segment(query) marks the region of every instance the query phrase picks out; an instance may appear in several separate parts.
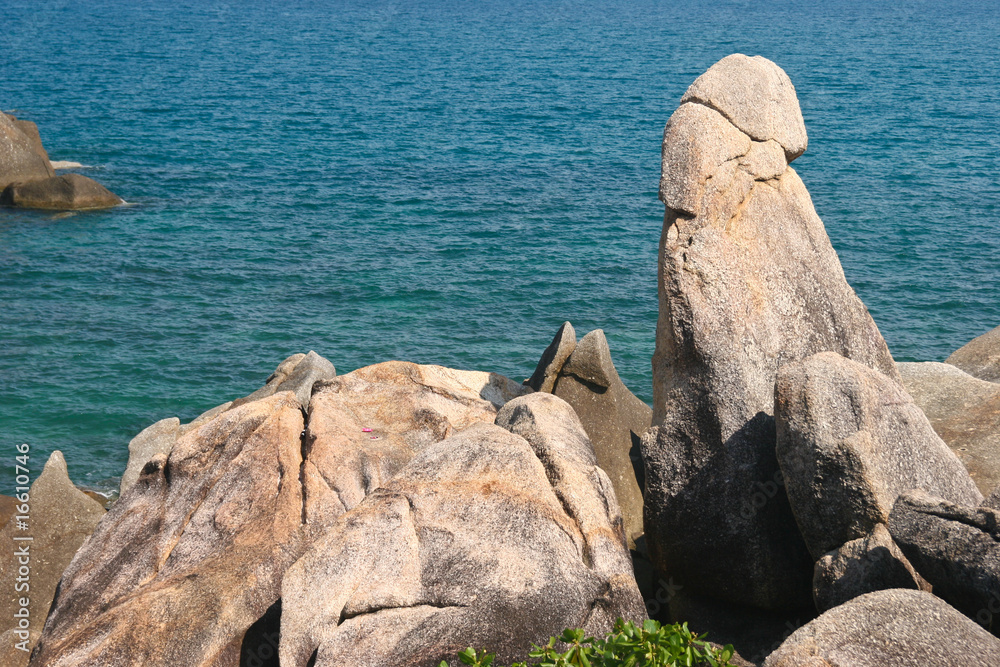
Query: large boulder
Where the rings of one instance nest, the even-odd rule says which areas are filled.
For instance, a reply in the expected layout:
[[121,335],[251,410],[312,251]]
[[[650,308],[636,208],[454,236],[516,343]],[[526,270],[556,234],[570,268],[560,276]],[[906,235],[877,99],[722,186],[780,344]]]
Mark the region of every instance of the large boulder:
[[21,208],[65,210],[80,210],[110,208],[122,204],[123,200],[95,181],[79,174],[71,173],[38,180],[10,183],[0,194],[0,205]]
[[307,423],[298,395],[286,390],[224,411],[221,405],[177,437],[168,454],[157,453],[143,468],[136,482],[124,493],[67,570],[33,664],[113,667],[131,665],[209,664],[218,667],[236,667],[257,638],[274,636],[280,616],[279,592],[283,574],[323,530],[375,488],[387,473],[406,463],[418,449],[474,422],[493,422],[498,406],[482,395],[502,401],[502,388],[527,389],[499,375],[389,362],[326,380],[312,398]]
[[523,383],[536,391],[552,393],[560,371],[576,346],[576,336],[575,331],[571,323],[566,321],[559,328],[550,344],[543,352],[532,376]]
[[814,601],[818,610],[824,612],[861,595],[880,590],[899,588],[919,589],[931,592],[931,587],[914,569],[895,543],[884,524],[878,524],[868,536],[848,542],[838,549],[826,554],[815,563],[813,589]]
[[[0,588],[4,592],[0,598],[0,631],[3,635],[0,657],[7,658],[0,664],[11,667],[27,664],[28,653],[15,647],[17,643],[25,642],[24,647],[30,650],[38,639],[63,572],[105,513],[101,505],[76,488],[69,478],[66,463],[60,451],[55,451],[50,456],[38,478],[31,486],[26,498],[29,510],[22,526],[16,518],[10,519],[0,534]],[[23,630],[19,624],[22,609],[21,598],[27,598],[29,628]],[[30,569],[27,573],[20,571],[22,565]]]
[[337,522],[286,574],[282,590],[281,664],[290,667],[372,666],[390,664],[434,667],[470,644],[495,652],[501,662],[523,658],[532,642],[541,642],[566,627],[582,627],[592,634],[607,632],[616,617],[640,620],[646,613],[634,580],[612,483],[599,466],[578,418],[566,403],[548,394],[537,393],[510,401],[499,413],[496,425],[477,424],[451,437],[423,448],[412,461]]
[[0,192],[11,184],[47,179],[55,174],[49,162],[38,153],[31,138],[26,135],[8,115],[0,112]]
[[893,589],[866,594],[828,611],[795,632],[765,661],[764,667],[951,667],[965,666],[1000,667],[1000,641],[934,595],[923,591]]
[[979,490],[986,496],[1000,486],[1000,384],[976,378],[949,364],[931,362],[898,364],[904,386],[917,405],[924,412],[935,431],[963,463]]
[[791,506],[804,539],[814,558],[870,533],[879,523],[886,523],[897,497],[906,490],[919,488],[961,504],[978,505],[983,498],[960,461],[934,431],[924,415],[897,382],[870,368],[829,351],[781,367],[775,385],[775,414],[777,421],[777,454]]
[[720,61],[694,83],[664,129],[660,197],[666,206],[659,265],[659,317],[653,366],[653,428],[642,440],[646,478],[645,529],[652,556],[659,566],[689,585],[722,599],[767,608],[811,605],[812,561],[798,533],[783,487],[774,450],[773,392],[778,366],[829,349],[897,378],[891,354],[871,317],[845,279],[840,263],[803,183],[786,162],[804,151],[807,137],[793,87],[783,71],[767,59],[736,54]]
[[965,507],[918,490],[914,490],[899,496],[890,517],[889,527],[895,541],[916,569],[932,586],[936,594],[995,634],[1000,634],[1000,555],[1000,510],[984,507]]
[[1000,383],[1000,326],[974,339],[953,353],[946,359],[946,363],[956,366],[971,375],[982,380]]
[[643,499],[631,454],[636,449],[641,436],[651,425],[652,409],[633,394],[622,382],[612,361],[609,347],[603,331],[597,328],[585,335],[562,366],[554,387],[554,394],[569,403],[577,413],[593,445],[598,463],[611,478],[625,522],[625,529],[631,548],[643,534]]

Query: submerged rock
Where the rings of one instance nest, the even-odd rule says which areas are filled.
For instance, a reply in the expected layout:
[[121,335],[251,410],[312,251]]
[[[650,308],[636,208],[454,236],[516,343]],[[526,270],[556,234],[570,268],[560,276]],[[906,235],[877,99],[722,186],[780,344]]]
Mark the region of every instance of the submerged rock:
[[687,585],[724,600],[771,609],[811,606],[812,563],[789,508],[775,455],[774,384],[778,366],[829,349],[898,379],[890,353],[869,313],[847,283],[837,257],[803,183],[787,163],[806,148],[806,133],[792,84],[782,70],[766,59],[736,54],[721,60],[692,85],[664,130],[660,197],[666,206],[660,253],[660,309],[653,366],[654,428],[641,440],[646,478],[645,529],[653,561]]
[[949,364],[925,362],[923,363],[898,363],[904,386],[915,402],[926,415],[935,431],[963,463],[979,490],[986,496],[1000,486],[1000,384],[978,379]]
[[554,394],[569,403],[578,415],[593,446],[598,463],[611,479],[625,522],[625,528],[630,547],[643,535],[643,499],[631,456],[641,436],[650,425],[652,416],[651,408],[635,396],[622,382],[612,361],[609,347],[603,331],[597,328],[583,337],[564,364],[554,385]]
[[[31,486],[28,495],[29,510],[25,529],[21,529],[14,519],[8,522],[0,535],[0,588],[4,592],[0,598],[0,632],[11,630],[3,639],[5,643],[0,651],[0,657],[6,656],[5,667],[27,664],[28,653],[18,650],[2,653],[18,642],[28,639],[28,649],[35,645],[64,570],[106,512],[101,505],[76,488],[69,478],[66,463],[60,451],[51,454],[41,474]],[[20,598],[29,598],[30,636],[18,636],[16,614],[21,608]],[[30,573],[19,581],[29,585],[19,593],[15,588],[21,563],[30,567]],[[16,539],[30,537],[30,541]]]
[[764,667],[911,667],[918,665],[929,667],[971,666],[1000,667],[1000,641],[934,595],[923,591],[894,589],[866,594],[828,611],[792,634],[764,663]]
[[39,180],[14,183],[7,186],[0,195],[0,205],[23,208],[66,210],[79,210],[109,208],[123,204],[123,200],[95,181],[79,174],[71,173]]
[[978,505],[983,499],[964,467],[933,430],[928,421],[899,384],[879,372],[829,351],[781,367],[775,389],[775,413],[777,421],[777,454],[791,507],[805,541],[815,559],[847,542],[866,536],[879,524],[887,523],[896,498],[906,490],[919,488],[962,504]]
[[32,139],[24,133],[10,116],[0,113],[0,192],[13,183],[21,183],[50,178],[55,173],[48,161],[38,153]]
[[1000,326],[974,339],[956,351],[946,359],[946,363],[956,366],[967,373],[979,379],[996,383],[1000,383]]
[[646,614],[634,580],[612,485],[599,466],[579,421],[568,404],[548,394],[537,393],[514,400],[501,410],[496,425],[478,424],[421,450],[404,468],[345,515],[287,572],[282,590],[281,665],[324,667],[391,664],[436,665],[471,644],[498,653],[499,662],[523,658],[532,642],[541,642],[566,627],[583,627],[591,635],[606,632],[617,617],[639,620]]

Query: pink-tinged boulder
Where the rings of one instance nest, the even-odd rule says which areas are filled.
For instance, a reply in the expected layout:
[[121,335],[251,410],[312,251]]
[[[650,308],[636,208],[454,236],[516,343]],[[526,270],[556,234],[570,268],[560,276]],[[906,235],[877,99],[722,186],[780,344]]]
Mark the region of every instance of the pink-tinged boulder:
[[543,642],[566,627],[581,627],[593,635],[606,632],[618,616],[640,621],[646,612],[635,581],[612,483],[599,467],[585,432],[571,407],[552,395],[537,393],[508,402],[497,417],[497,425],[476,424],[444,440],[424,447],[404,468],[342,517],[287,573],[282,590],[281,664],[288,667],[354,667],[392,664],[435,667],[470,644],[498,653],[498,661],[522,660],[533,642]]

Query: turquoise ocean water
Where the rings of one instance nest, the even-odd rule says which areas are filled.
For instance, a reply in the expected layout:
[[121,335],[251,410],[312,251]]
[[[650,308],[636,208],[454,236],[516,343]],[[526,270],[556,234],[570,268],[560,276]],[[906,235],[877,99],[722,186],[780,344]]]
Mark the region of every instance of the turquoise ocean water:
[[[73,160],[131,204],[112,211],[71,215],[0,210],[0,454],[12,462],[15,443],[31,443],[36,471],[50,450],[63,449],[76,482],[107,487],[124,466],[129,438],[158,418],[186,418],[258,387],[278,362],[291,353],[316,349],[344,372],[378,361],[402,359],[527,377],[561,321],[570,319],[580,333],[602,327],[624,381],[642,398],[651,400],[650,364],[656,323],[656,250],[663,209],[656,196],[662,128],[688,84],[715,61],[733,52],[764,55],[784,67],[797,87],[810,138],[808,152],[795,163],[839,253],[848,279],[868,306],[898,360],[937,360],[1000,322],[1000,6],[994,1],[872,2],[510,2],[236,2],[144,0],[4,0],[0,50],[0,108],[37,122],[53,160]],[[9,493],[12,472],[0,484]]]

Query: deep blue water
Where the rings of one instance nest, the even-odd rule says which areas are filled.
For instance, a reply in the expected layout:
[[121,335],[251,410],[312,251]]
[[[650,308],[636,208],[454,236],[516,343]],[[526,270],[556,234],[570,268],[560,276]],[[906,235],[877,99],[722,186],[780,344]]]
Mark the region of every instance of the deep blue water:
[[656,197],[662,128],[688,84],[730,52],[764,55],[785,68],[796,86],[810,135],[809,151],[795,163],[841,257],[848,279],[869,308],[898,360],[941,360],[971,338],[1000,324],[1000,5],[994,1],[876,2],[612,2],[223,2],[4,0],[0,50],[0,108],[37,122],[52,159],[74,161],[133,205],[111,211],[67,216],[0,210],[0,455],[12,460],[15,443],[31,443],[36,469],[53,448],[65,451],[75,481],[95,485],[122,472],[130,437],[155,420],[175,414],[183,419],[258,387],[277,363],[291,353],[315,349],[344,371],[391,358],[527,376],[560,323],[569,318],[580,333],[603,327],[624,381],[648,401],[656,316],[656,250],[663,210]]

